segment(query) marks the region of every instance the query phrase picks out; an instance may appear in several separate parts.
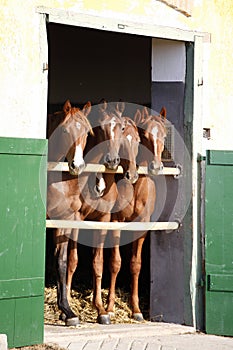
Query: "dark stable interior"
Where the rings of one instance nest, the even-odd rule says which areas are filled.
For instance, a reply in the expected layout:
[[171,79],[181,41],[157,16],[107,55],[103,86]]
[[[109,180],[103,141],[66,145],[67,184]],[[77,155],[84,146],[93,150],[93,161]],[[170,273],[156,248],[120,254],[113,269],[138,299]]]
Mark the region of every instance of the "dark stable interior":
[[[92,104],[97,104],[103,98],[109,101],[122,101],[150,106],[151,102],[151,38],[147,37],[110,32],[50,23],[47,28],[48,34],[49,58],[48,112],[50,113],[61,109],[66,99],[70,99],[72,104],[81,106],[90,100]],[[78,250],[79,258],[78,267],[73,279],[73,286],[78,289],[80,285],[92,289],[92,248],[79,244]],[[145,298],[149,309],[150,271],[150,241],[148,235],[143,247],[142,264],[139,294]],[[121,247],[122,259],[122,267],[117,280],[117,287],[130,291],[130,244]],[[47,235],[46,274],[46,285],[55,284],[56,276],[53,261],[53,248],[52,234],[50,231]],[[103,288],[108,288],[109,282],[109,275],[108,268],[110,249],[105,249],[105,260],[103,282]],[[86,231],[80,231],[80,235],[85,235]]]

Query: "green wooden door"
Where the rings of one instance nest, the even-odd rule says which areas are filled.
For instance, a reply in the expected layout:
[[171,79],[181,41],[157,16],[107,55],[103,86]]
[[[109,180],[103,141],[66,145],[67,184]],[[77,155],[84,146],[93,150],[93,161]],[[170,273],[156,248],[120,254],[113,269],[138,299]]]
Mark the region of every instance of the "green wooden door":
[[205,205],[206,235],[205,239],[206,259],[206,329],[207,333],[219,335],[229,335],[233,336],[233,151],[208,151],[206,163],[206,201]]
[[15,347],[34,344],[43,342],[44,269],[45,253],[45,217],[46,185],[47,145],[46,140],[18,139],[9,138],[0,138],[0,333],[7,334],[9,347]]

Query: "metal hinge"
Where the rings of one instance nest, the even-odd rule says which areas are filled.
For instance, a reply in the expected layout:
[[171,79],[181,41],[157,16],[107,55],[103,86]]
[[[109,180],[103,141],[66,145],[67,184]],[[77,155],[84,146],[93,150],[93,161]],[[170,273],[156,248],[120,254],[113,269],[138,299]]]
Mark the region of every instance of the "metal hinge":
[[43,63],[43,72],[48,71],[49,70],[48,63]]
[[198,84],[196,85],[200,86],[203,86],[203,77],[202,77],[198,79]]
[[199,288],[204,288],[205,286],[205,281],[202,277],[199,281],[200,282],[197,282],[196,286]]

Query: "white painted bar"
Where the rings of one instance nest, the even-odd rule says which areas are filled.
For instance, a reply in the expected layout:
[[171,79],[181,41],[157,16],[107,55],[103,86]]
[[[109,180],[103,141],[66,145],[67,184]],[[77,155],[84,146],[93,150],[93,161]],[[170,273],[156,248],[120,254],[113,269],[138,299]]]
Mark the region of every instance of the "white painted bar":
[[[119,173],[117,174],[123,173],[123,169],[120,165],[117,170],[111,170],[107,169],[104,165],[100,164],[93,164],[89,163],[91,164],[87,164],[84,170],[84,172],[99,173]],[[50,171],[62,171],[67,172],[69,171],[68,164],[67,162],[48,162],[47,170]],[[161,170],[158,170],[156,174],[157,175],[172,175],[177,176],[181,174],[180,168],[174,167],[165,167]],[[148,171],[147,167],[139,167],[138,172],[139,174],[143,174],[148,175]]]
[[87,221],[82,221],[60,220],[46,220],[46,228],[67,228],[90,229],[95,229],[99,230],[103,229],[112,230],[140,231],[157,230],[176,230],[180,227],[178,222],[109,222]]

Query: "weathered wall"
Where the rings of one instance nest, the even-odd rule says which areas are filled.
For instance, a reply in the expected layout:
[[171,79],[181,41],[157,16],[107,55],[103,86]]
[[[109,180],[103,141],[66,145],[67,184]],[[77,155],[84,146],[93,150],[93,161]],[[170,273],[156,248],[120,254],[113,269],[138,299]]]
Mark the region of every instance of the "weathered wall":
[[[233,10],[231,0],[222,2],[221,0],[205,1],[195,0],[192,7],[192,16],[188,17],[181,13],[169,7],[161,1],[149,0],[100,1],[88,0],[25,0],[21,2],[14,0],[1,0],[0,20],[1,24],[0,31],[0,68],[1,84],[0,93],[1,123],[0,136],[45,137],[45,116],[44,109],[41,105],[41,70],[39,36],[39,15],[35,10],[37,6],[44,6],[65,9],[107,17],[117,17],[134,21],[167,25],[181,28],[204,31],[211,33],[211,44],[204,44],[204,96],[203,100],[204,110],[203,126],[211,128],[212,139],[207,144],[207,148],[233,149],[233,142],[231,134],[232,119],[231,115],[232,109],[231,103],[233,96],[233,82],[232,77],[233,69],[232,60],[233,44],[232,40],[233,28]],[[11,122],[9,127],[9,117]]]

